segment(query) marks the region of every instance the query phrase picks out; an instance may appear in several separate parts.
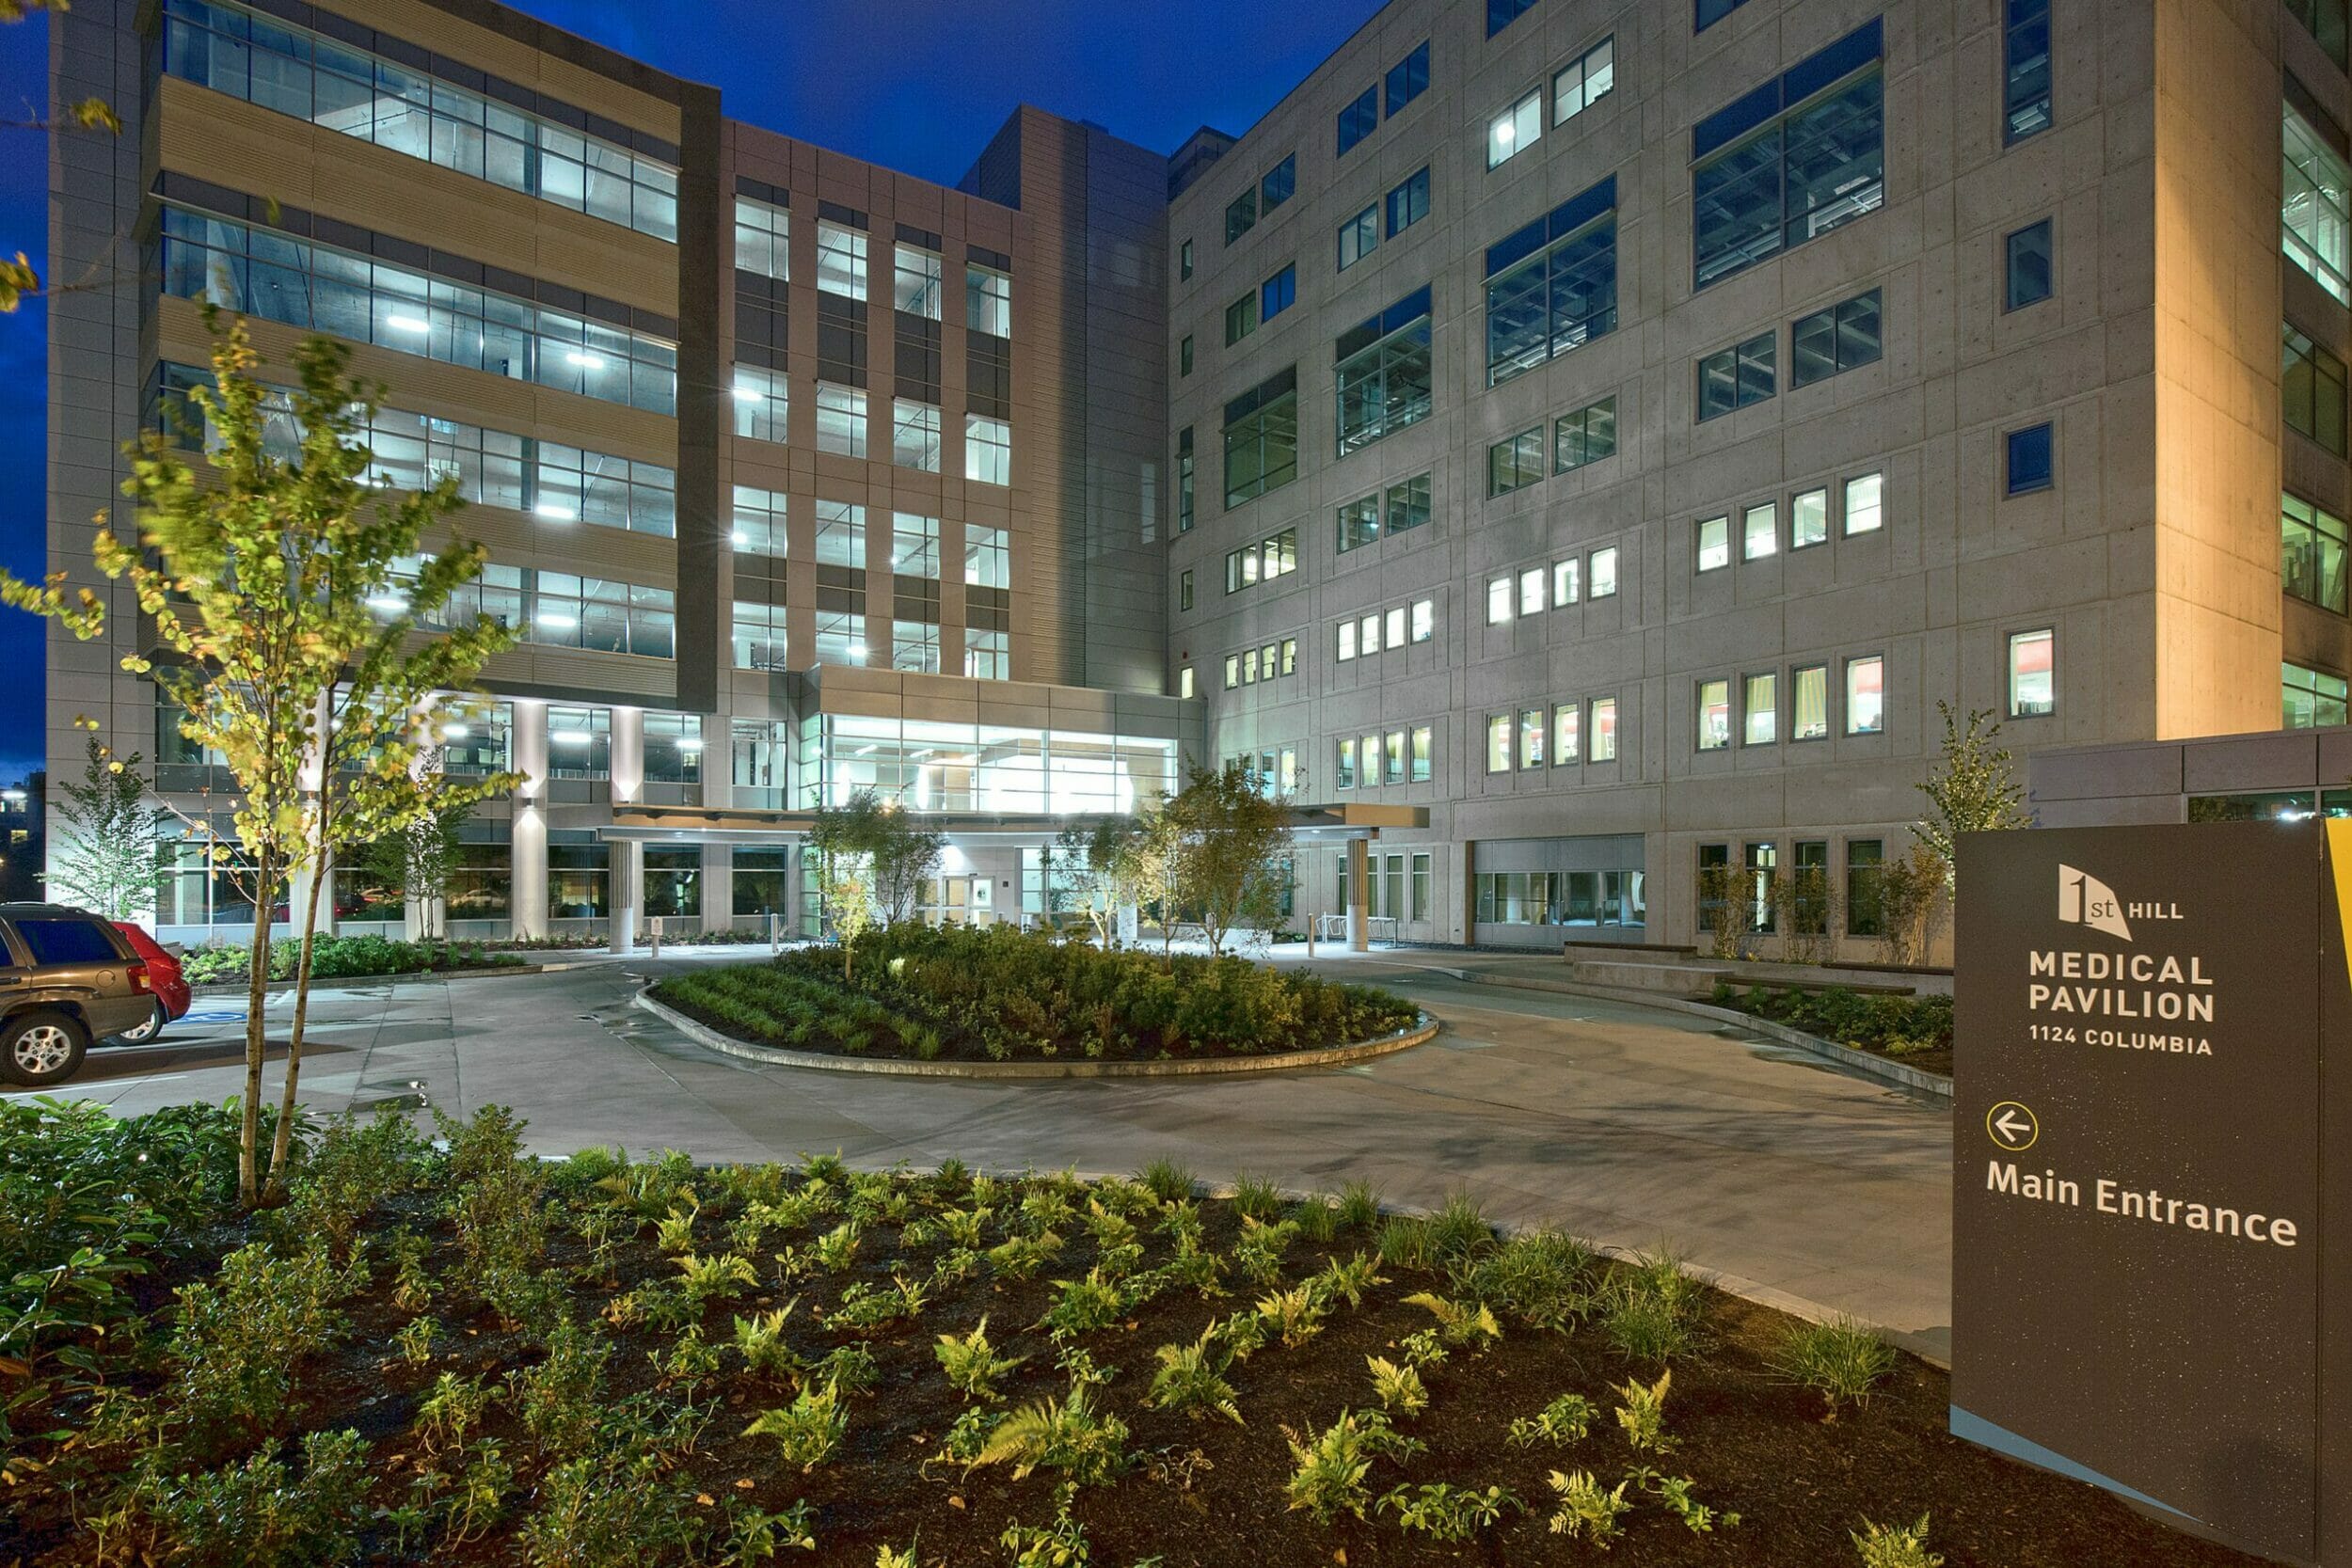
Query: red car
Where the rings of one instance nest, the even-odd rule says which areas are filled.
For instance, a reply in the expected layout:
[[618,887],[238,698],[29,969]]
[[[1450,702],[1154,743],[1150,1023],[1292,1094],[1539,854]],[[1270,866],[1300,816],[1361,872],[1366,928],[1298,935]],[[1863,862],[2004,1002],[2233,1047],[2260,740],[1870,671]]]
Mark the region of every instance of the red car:
[[117,922],[117,927],[146,964],[150,984],[154,995],[154,1009],[148,1021],[135,1029],[113,1036],[111,1043],[130,1045],[146,1044],[155,1039],[165,1025],[186,1015],[193,996],[179,960],[141,927],[134,923]]

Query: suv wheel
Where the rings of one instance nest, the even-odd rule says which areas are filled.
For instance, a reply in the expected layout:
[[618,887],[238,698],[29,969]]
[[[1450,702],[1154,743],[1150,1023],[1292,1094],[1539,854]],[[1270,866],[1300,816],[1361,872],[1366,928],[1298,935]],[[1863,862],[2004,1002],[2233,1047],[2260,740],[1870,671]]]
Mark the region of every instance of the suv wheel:
[[109,1043],[126,1046],[143,1045],[155,1039],[168,1021],[163,1005],[159,1000],[153,1006],[148,1019],[137,1026],[111,1037]]
[[80,1024],[68,1015],[54,1011],[32,1011],[0,1023],[0,1079],[25,1087],[44,1086],[65,1081],[81,1066],[88,1041]]

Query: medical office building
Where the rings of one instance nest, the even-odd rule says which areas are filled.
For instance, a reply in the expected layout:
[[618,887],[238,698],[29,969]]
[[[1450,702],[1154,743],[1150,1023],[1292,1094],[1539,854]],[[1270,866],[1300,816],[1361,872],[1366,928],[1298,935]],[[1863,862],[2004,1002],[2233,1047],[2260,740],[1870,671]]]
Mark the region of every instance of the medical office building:
[[[55,96],[115,103],[125,135],[54,142],[52,275],[115,278],[52,302],[50,553],[80,577],[128,440],[204,362],[203,301],[245,311],[275,364],[310,330],[333,333],[389,392],[372,439],[389,483],[456,472],[493,564],[475,606],[527,628],[492,670],[493,715],[450,741],[450,765],[530,776],[471,824],[458,931],[599,929],[616,908],[716,925],[806,911],[797,847],[809,811],[863,785],[940,817],[956,846],[930,907],[950,919],[1040,913],[1041,851],[1060,825],[1169,787],[1184,760],[1244,759],[1372,849],[1369,906],[1409,940],[1691,942],[1701,866],[1817,867],[1853,895],[1840,923],[1867,941],[1872,868],[1903,848],[1946,701],[1999,711],[2018,750],[2344,722],[2352,626],[2345,618],[2348,83],[2342,0],[1393,0],[1241,138],[1204,130],[1172,158],[1024,107],[951,191],[725,119],[717,94],[479,0],[86,0],[52,24]],[[223,782],[108,645],[51,646],[51,772],[79,764],[78,713],[157,763],[159,787],[193,814]],[[243,918],[231,892],[191,863],[165,921],[183,937]],[[1300,843],[1295,918],[1343,904],[1343,855],[1315,836]],[[337,889],[346,924],[394,916]]]

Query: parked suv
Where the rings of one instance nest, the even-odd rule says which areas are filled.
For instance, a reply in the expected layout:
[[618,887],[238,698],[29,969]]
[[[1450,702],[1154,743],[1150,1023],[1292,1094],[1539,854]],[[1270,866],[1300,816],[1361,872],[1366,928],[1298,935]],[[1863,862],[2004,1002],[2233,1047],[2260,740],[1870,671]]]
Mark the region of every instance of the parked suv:
[[177,955],[157,942],[145,928],[134,923],[118,921],[115,927],[130,943],[135,955],[145,962],[153,1001],[152,1012],[139,1026],[115,1036],[109,1043],[119,1045],[143,1045],[154,1041],[166,1025],[185,1016],[193,1002],[192,990]]
[[21,1086],[40,1087],[62,1082],[78,1069],[91,1040],[134,1031],[154,1016],[155,1001],[147,966],[122,934],[99,914],[69,906],[43,904],[0,904],[0,1080]]

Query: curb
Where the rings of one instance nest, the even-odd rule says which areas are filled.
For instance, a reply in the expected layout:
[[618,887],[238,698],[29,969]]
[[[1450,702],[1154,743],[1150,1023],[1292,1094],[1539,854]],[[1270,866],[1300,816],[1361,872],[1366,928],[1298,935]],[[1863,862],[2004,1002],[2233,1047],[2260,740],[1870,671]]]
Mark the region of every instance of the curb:
[[1851,1071],[1948,1103],[1953,1094],[1951,1080],[1748,1014],[1665,994],[1528,977],[1502,977],[1480,972],[1428,966],[1466,983],[1574,995],[1660,1008],[1734,1024]]
[[[324,977],[313,975],[312,988],[356,983],[373,984],[497,977],[542,974],[548,966],[536,964],[519,964],[446,971],[412,971],[385,974]],[[192,996],[249,996],[249,984],[242,981],[199,984],[191,987]],[[293,979],[266,981],[265,992],[288,991],[296,984]]]
[[977,1081],[1032,1081],[1078,1078],[1137,1079],[1257,1073],[1348,1064],[1399,1052],[1429,1041],[1442,1026],[1425,1012],[1416,1027],[1370,1040],[1271,1057],[1206,1058],[1162,1062],[1059,1061],[991,1063],[930,1062],[850,1057],[755,1045],[723,1034],[652,999],[649,986],[637,992],[632,1005],[666,1022],[704,1047],[730,1055],[771,1065],[840,1072]]

